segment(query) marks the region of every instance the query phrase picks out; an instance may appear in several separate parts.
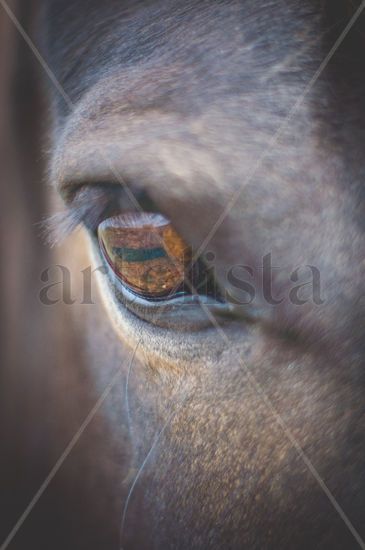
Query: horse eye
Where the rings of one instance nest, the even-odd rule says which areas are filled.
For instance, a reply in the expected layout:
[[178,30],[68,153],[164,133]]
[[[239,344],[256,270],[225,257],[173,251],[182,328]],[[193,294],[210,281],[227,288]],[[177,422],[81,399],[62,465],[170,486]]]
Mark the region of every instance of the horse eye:
[[105,259],[116,275],[125,286],[134,293],[149,300],[159,300],[187,293],[186,280],[191,269],[192,252],[190,248],[175,230],[169,220],[160,214],[145,212],[140,213],[134,212],[122,214],[104,220],[98,227],[98,236],[100,247]]

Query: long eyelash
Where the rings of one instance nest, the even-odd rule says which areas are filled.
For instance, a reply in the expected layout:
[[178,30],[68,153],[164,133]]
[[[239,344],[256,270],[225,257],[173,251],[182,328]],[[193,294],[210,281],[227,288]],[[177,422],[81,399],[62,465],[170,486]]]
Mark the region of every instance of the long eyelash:
[[41,230],[41,236],[46,245],[53,247],[59,245],[83,223],[83,208],[67,210],[52,215],[38,224]]
[[85,225],[91,232],[95,232],[99,224],[105,219],[119,213],[128,206],[125,199],[125,193],[121,186],[102,184],[91,186],[83,186],[78,189],[66,210],[55,214],[40,223],[42,234],[46,244],[52,247],[61,244],[65,238],[75,231],[81,224]]

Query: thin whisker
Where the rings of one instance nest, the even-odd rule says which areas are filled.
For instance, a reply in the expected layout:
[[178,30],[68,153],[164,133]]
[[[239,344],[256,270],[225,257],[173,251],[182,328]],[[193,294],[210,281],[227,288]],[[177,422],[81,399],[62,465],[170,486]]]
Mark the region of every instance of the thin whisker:
[[[186,397],[176,407],[169,416],[164,424],[160,430],[155,437],[151,447],[144,459],[136,475],[128,493],[125,503],[123,511],[121,524],[120,535],[120,542],[122,540],[125,524],[127,512],[132,495],[136,485],[148,461],[160,440],[164,432],[171,422],[174,417],[181,408],[185,401]],[[123,550],[123,546],[121,545],[119,550]]]
[[130,412],[129,397],[129,381],[132,368],[137,350],[140,343],[140,340],[139,340],[134,350],[132,358],[130,362],[127,374],[125,388],[125,403],[127,419],[128,429],[132,443],[133,443],[132,424]]

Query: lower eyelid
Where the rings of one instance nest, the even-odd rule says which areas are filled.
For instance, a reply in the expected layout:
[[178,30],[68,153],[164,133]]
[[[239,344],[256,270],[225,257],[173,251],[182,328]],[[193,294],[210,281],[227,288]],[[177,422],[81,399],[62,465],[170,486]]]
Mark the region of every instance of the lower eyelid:
[[110,266],[107,266],[109,285],[112,300],[118,303],[120,308],[124,307],[143,321],[165,328],[176,330],[199,330],[213,327],[211,320],[201,305],[202,301],[205,307],[208,307],[212,314],[221,316],[219,323],[226,322],[225,315],[228,305],[215,301],[211,298],[206,297],[183,294],[179,296],[175,296],[167,300],[153,301],[147,300],[142,297],[135,294],[125,286],[115,274]]

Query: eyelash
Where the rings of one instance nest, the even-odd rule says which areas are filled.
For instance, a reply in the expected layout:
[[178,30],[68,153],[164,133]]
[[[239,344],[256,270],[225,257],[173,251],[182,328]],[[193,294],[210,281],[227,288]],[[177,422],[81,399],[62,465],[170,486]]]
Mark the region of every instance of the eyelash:
[[[83,225],[95,236],[99,224],[107,218],[111,217],[125,211],[135,210],[135,206],[131,204],[131,201],[122,186],[118,184],[106,183],[100,183],[92,185],[86,184],[81,185],[77,188],[72,193],[67,195],[66,204],[67,208],[63,211],[55,214],[44,221],[40,224],[46,243],[52,246],[59,244],[67,237],[75,231],[79,226]],[[139,191],[137,201],[144,208],[151,209],[151,201],[146,200],[143,193]]]

